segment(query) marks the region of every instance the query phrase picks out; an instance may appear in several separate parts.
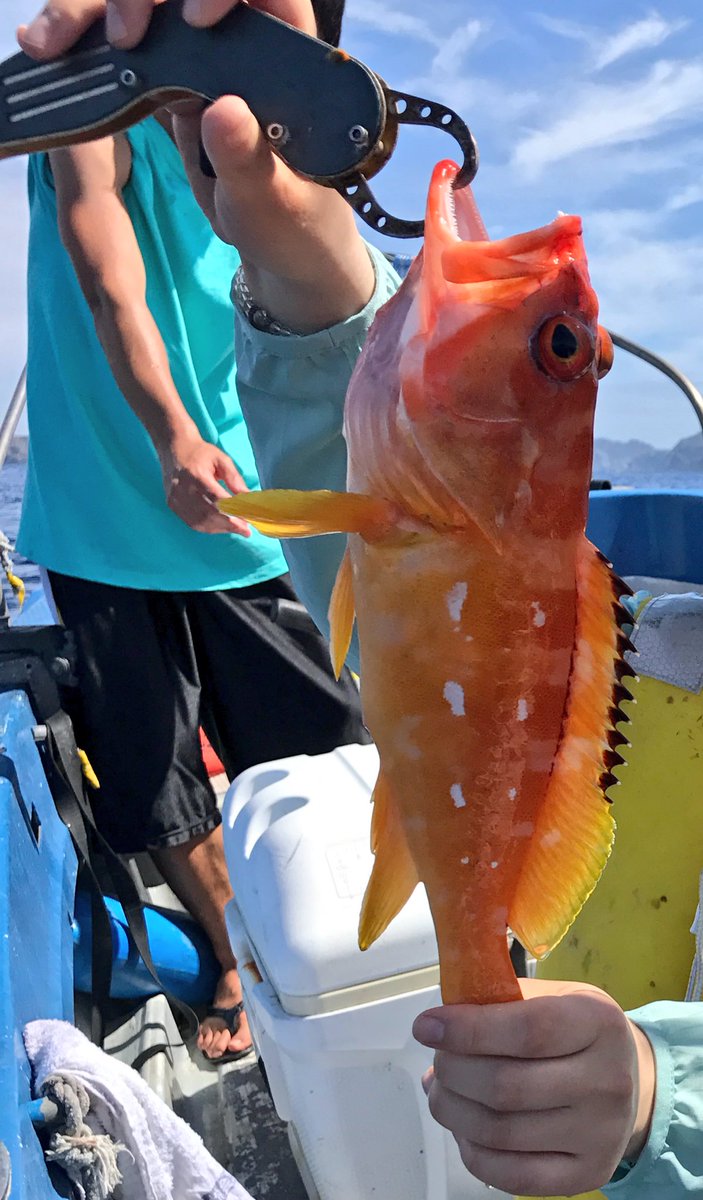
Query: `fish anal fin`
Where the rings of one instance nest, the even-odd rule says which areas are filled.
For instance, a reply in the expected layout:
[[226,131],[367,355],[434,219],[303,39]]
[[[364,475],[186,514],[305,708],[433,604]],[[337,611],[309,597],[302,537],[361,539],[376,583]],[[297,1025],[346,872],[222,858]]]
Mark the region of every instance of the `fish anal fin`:
[[383,531],[393,523],[394,508],[386,501],[369,495],[328,491],[299,491],[282,489],[257,492],[245,492],[218,502],[218,508],[224,513],[247,520],[262,533],[274,537],[303,537],[333,533],[358,533],[364,536],[381,536]]
[[596,885],[608,859],[614,839],[615,825],[606,791],[616,780],[609,770],[619,762],[610,749],[614,740],[619,744],[623,739],[613,736],[613,698],[618,686],[618,663],[622,660],[623,644],[619,595],[629,590],[614,575],[597,550],[584,537],[577,556],[577,618],[570,684],[561,736],[549,785],[527,852],[509,914],[509,923],[519,940],[538,958],[544,957],[561,940]]
[[355,609],[351,555],[349,547],[347,547],[337,575],[330,602],[329,610],[330,634],[330,649],[335,676],[339,679],[350,648],[355,618]]
[[375,786],[373,797],[374,806],[371,829],[371,848],[376,858],[363,901],[359,929],[359,945],[361,950],[365,950],[376,941],[407,902],[420,880],[409,849],[397,806],[382,771]]

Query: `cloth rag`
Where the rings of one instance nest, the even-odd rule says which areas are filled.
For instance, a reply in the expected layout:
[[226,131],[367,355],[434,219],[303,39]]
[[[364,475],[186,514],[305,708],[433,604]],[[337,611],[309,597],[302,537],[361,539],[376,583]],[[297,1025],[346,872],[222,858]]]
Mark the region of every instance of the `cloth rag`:
[[633,637],[638,653],[630,659],[637,673],[696,694],[703,690],[703,595],[693,592],[683,594],[659,596],[652,600],[639,614]]
[[197,1134],[168,1108],[133,1069],[104,1053],[71,1024],[56,1019],[30,1022],[24,1029],[25,1048],[33,1069],[35,1094],[41,1097],[46,1082],[56,1096],[57,1079],[66,1080],[66,1091],[80,1097],[80,1118],[96,1137],[110,1139],[117,1152],[121,1180],[107,1195],[123,1196],[133,1200],[253,1200],[240,1184],[213,1159]]

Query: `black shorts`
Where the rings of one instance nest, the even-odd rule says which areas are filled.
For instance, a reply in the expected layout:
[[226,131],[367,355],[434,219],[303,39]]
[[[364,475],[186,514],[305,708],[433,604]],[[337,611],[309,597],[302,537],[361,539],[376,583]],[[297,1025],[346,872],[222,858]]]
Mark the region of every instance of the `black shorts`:
[[96,823],[117,852],[128,853],[180,845],[215,828],[221,820],[201,756],[198,729],[202,726],[231,778],[250,766],[289,755],[325,753],[341,745],[370,740],[362,722],[358,692],[348,671],[338,684],[333,678],[327,643],[316,631],[284,627],[273,618],[271,601],[296,599],[287,575],[253,587],[223,591],[171,593],[123,588],[89,582],[50,572],[51,585],[62,620],[76,637],[79,689],[68,691],[65,702],[75,726],[78,744],[87,752],[102,786],[93,796]]

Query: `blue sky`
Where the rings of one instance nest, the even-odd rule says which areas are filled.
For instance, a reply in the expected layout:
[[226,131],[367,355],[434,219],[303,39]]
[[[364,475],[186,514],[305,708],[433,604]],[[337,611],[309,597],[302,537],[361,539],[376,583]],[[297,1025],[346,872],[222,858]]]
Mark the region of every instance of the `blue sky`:
[[[390,0],[348,0],[345,45],[397,88],[447,102],[469,121],[481,149],[481,166],[475,190],[490,234],[497,237],[544,223],[562,209],[583,215],[593,281],[600,295],[603,323],[670,359],[700,385],[703,380],[703,36],[699,0],[666,0],[666,5],[593,0],[587,5],[560,0],[488,2],[465,0]],[[597,434],[624,439],[637,436],[662,447],[698,430],[684,398],[661,376],[621,355],[599,399]],[[0,411],[22,366],[25,343],[23,288],[26,223],[23,164],[0,162],[0,294],[4,300],[0,330]],[[440,133],[406,131],[396,157],[374,184],[380,199],[398,215],[419,216],[433,162],[451,152],[453,143]],[[29,0],[3,0],[0,22],[0,56],[13,51],[13,26],[31,10]]]

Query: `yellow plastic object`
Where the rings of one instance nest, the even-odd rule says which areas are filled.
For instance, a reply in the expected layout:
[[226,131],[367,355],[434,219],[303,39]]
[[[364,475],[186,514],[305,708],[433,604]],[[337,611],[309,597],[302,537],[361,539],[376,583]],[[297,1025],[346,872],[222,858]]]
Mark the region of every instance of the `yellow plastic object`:
[[100,789],[100,783],[87,755],[83,750],[78,749],[77,753],[80,761],[83,774],[89,786],[96,790]]
[[[539,978],[584,981],[605,989],[625,1010],[662,999],[684,999],[696,945],[689,931],[697,909],[699,878],[703,861],[703,822],[700,818],[703,781],[703,697],[649,678],[642,678],[634,689],[638,703],[624,706],[633,722],[623,727],[633,746],[621,750],[628,764],[616,770],[622,784],[610,790],[617,826],[614,850],[597,888],[560,945],[536,968]],[[598,1191],[581,1200],[603,1200]]]

